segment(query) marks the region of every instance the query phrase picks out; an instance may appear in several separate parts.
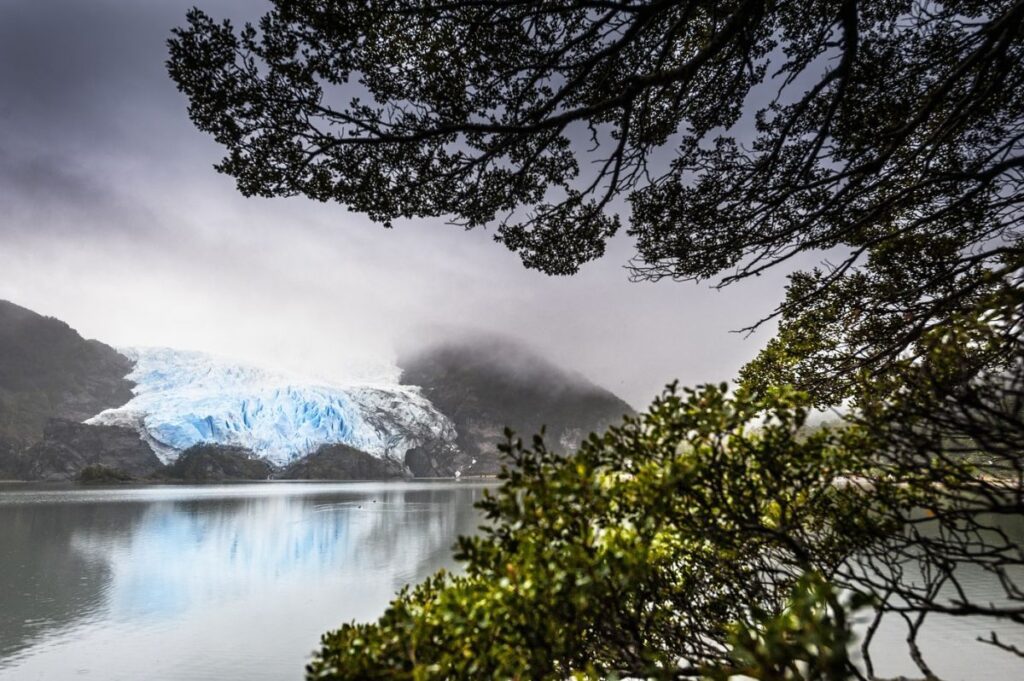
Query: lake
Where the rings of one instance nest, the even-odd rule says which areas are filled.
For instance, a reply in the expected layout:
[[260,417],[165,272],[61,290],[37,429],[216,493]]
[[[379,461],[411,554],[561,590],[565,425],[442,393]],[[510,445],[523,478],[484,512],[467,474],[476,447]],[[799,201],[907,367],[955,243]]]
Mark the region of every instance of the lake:
[[481,517],[473,505],[491,482],[283,483],[204,486],[150,486],[107,489],[0,486],[0,681],[80,679],[150,681],[225,679],[301,680],[304,666],[323,632],[353,619],[369,620],[378,616],[397,590],[442,568],[453,568],[452,547],[457,535],[475,532]]
[[[0,681],[91,679],[106,681],[299,680],[322,632],[348,621],[376,619],[397,590],[442,568],[456,567],[451,550],[457,535],[475,532],[482,519],[473,505],[493,482],[296,483],[94,488],[0,484]],[[1024,679],[1024,662],[973,641],[981,633],[976,619],[936,618],[926,628],[922,647],[942,679]],[[891,621],[878,633],[875,653],[878,674],[918,676],[903,650],[903,626]],[[979,597],[1000,598],[999,586],[981,571],[966,578],[970,589]],[[994,624],[1002,639],[1020,645],[1020,626]],[[1024,520],[1012,519],[1007,529],[1024,540]]]

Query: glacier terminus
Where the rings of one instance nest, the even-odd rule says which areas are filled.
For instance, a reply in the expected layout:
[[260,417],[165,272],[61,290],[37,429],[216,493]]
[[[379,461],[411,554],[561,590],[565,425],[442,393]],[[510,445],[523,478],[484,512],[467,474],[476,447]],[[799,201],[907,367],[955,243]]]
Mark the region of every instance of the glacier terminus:
[[122,406],[104,411],[85,422],[96,425],[113,425],[134,427],[164,463],[173,462],[184,451],[197,443],[241,446],[280,467],[317,450],[322,445],[340,443],[401,464],[410,448],[428,444],[454,447],[456,432],[453,423],[424,397],[417,386],[400,385],[396,377],[372,383],[344,383],[321,380],[232,361],[203,353],[163,348],[128,348],[119,350],[135,363],[127,378],[135,383],[134,397]]

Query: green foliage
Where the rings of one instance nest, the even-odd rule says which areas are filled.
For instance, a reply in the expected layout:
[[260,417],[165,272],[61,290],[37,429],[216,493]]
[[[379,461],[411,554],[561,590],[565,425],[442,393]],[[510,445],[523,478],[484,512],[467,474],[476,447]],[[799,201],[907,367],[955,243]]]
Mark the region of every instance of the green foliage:
[[78,476],[78,481],[84,483],[96,484],[129,482],[133,480],[131,476],[123,471],[98,464],[93,464],[82,469]]
[[[836,681],[860,676],[851,660],[850,613],[870,604],[876,620],[888,612],[909,622],[908,646],[926,677],[932,674],[915,643],[922,623],[931,612],[1013,620],[1016,570],[1024,566],[1018,542],[991,527],[990,515],[1024,512],[1010,479],[980,477],[972,462],[946,453],[942,435],[955,425],[968,434],[971,423],[961,413],[922,408],[914,388],[862,412],[860,423],[807,430],[807,395],[779,388],[760,395],[722,385],[682,390],[672,385],[646,412],[585,441],[577,453],[564,458],[551,453],[539,435],[528,448],[519,440],[509,440],[504,485],[480,504],[489,522],[481,536],[459,538],[459,553],[466,570],[457,576],[443,573],[400,593],[377,623],[348,624],[323,636],[321,651],[307,669],[309,679],[456,679],[753,678],[768,681]],[[995,572],[1010,595],[1004,604],[941,596],[943,584],[957,581],[961,565]],[[988,455],[999,455],[1003,473],[1021,470],[1020,425],[999,430],[986,426],[985,434],[1002,436],[1005,447],[986,442]],[[933,347],[937,357],[956,350],[948,334]],[[870,670],[870,636],[862,650]]]
[[752,621],[737,624],[728,642],[732,665],[728,667],[712,667],[706,670],[709,680],[724,681],[739,676],[762,681],[844,681],[853,677],[848,651],[854,640],[847,620],[848,614],[868,603],[856,594],[845,603],[841,603],[836,589],[816,573],[808,573],[799,578],[784,609],[779,613],[754,612]]
[[981,472],[995,477],[1008,488],[1020,485],[1024,457],[1018,447],[1024,436],[1024,290],[1016,286],[1002,286],[980,299],[975,308],[955,316],[948,324],[933,326],[920,335],[916,352],[903,355],[883,372],[861,373],[854,389],[856,409],[848,418],[887,446],[879,461],[906,474],[915,469],[925,475],[935,470],[958,477],[957,486],[975,485]]
[[827,576],[863,547],[873,544],[896,530],[887,517],[871,513],[869,500],[858,491],[833,483],[862,462],[864,442],[855,431],[800,433],[806,416],[798,395],[781,390],[758,400],[741,391],[730,397],[724,385],[681,391],[672,386],[647,412],[586,441],[577,454],[564,459],[549,452],[539,436],[528,449],[518,440],[505,447],[512,466],[504,472],[505,485],[481,504],[491,522],[482,536],[460,539],[459,555],[466,561],[465,575],[440,575],[400,594],[377,624],[350,624],[324,636],[322,651],[308,669],[309,679],[639,678],[668,679],[697,674],[704,668],[730,669],[768,662],[747,660],[755,631],[735,624],[766,617],[764,636],[782,636],[773,615],[787,611],[810,620],[785,626],[810,627],[786,644],[810,651],[811,634],[830,637],[833,653],[821,652],[819,662],[837,670],[847,663],[835,651],[846,644],[838,624],[834,631],[815,627],[825,619],[807,603],[828,593],[802,576],[811,573]]
[[[791,276],[777,334],[756,359],[742,369],[740,380],[752,390],[766,390],[776,385],[791,385],[807,393],[816,407],[834,406],[851,399],[860,402],[890,395],[902,386],[909,368],[923,362],[938,370],[934,350],[938,342],[945,344],[945,362],[960,365],[959,380],[985,368],[1003,367],[1014,352],[1013,344],[988,330],[994,311],[1018,304],[1020,280],[1024,266],[1024,254],[1010,251],[984,266],[979,261],[961,269],[934,261],[931,266],[943,273],[917,280],[909,265],[902,273],[862,271],[828,283],[829,275],[821,270]],[[931,246],[919,240],[913,244],[886,243],[887,251],[903,248],[891,270],[930,258],[934,255],[918,251]]]

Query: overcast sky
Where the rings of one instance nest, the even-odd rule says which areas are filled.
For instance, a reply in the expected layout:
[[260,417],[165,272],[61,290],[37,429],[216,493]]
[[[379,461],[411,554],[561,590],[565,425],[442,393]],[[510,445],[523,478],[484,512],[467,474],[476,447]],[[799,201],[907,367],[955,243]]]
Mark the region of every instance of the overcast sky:
[[301,198],[269,200],[241,198],[231,179],[212,170],[221,150],[187,120],[186,103],[164,71],[165,40],[193,3],[216,16],[245,19],[263,6],[252,1],[4,0],[0,3],[0,297],[64,320],[85,335],[115,345],[162,345],[206,351],[331,377],[367,357],[388,356],[396,343],[414,340],[427,328],[464,327],[519,336],[556,362],[581,372],[641,408],[673,377],[687,384],[727,379],[766,342],[770,329],[749,338],[732,332],[769,312],[782,297],[784,280],[780,272],[718,292],[703,284],[631,284],[623,267],[633,250],[628,238],[616,239],[605,258],[571,278],[552,278],[527,269],[486,231],[468,232],[433,221],[412,221],[387,231],[336,204],[320,205]]

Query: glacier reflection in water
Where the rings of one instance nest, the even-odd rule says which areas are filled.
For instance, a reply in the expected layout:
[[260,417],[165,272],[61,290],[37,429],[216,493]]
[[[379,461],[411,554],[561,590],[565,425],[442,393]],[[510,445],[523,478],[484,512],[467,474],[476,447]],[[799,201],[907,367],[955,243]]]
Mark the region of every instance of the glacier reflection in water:
[[[455,567],[451,549],[457,535],[473,533],[482,519],[472,503],[480,498],[487,483],[424,482],[420,483],[277,483],[219,486],[158,486],[93,489],[0,485],[0,681],[88,679],[167,681],[229,679],[298,681],[321,633],[345,621],[376,619],[400,586],[417,581],[443,567]],[[943,680],[1021,679],[1021,661],[974,640],[992,629],[1005,641],[1020,645],[1019,626],[974,618],[934,617],[926,624],[920,644]],[[885,621],[873,647],[877,670],[883,677],[919,676],[906,653],[905,628],[897,621]],[[979,602],[1000,601],[1001,587],[988,572],[965,569],[962,584]],[[999,526],[1018,542],[1024,542],[1024,518],[1002,518]]]
[[376,618],[399,587],[453,564],[451,548],[456,535],[474,532],[481,519],[472,504],[481,497],[485,483],[437,483],[266,484],[205,487],[150,487],[97,490],[0,486],[0,680],[85,678],[108,679],[298,679],[322,632],[348,620]]

